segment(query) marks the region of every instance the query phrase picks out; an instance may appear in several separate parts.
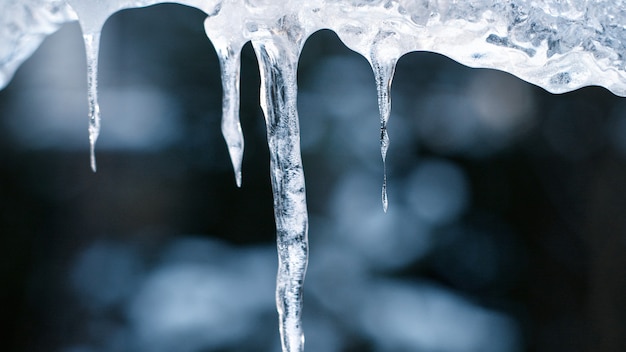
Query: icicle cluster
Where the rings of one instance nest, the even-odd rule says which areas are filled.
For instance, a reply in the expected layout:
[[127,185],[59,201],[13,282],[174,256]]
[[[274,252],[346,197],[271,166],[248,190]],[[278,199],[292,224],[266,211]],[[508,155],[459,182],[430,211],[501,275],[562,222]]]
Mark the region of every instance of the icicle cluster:
[[[241,167],[244,144],[239,118],[239,88],[240,50],[250,40],[258,57],[261,75],[261,103],[265,116],[271,156],[271,178],[273,187],[279,258],[276,299],[279,313],[281,339],[284,351],[302,351],[304,340],[301,326],[302,288],[307,262],[307,216],[304,179],[299,143],[296,76],[298,60],[303,44],[312,33],[321,29],[332,29],[347,46],[367,58],[373,68],[380,112],[380,142],[384,169],[389,140],[387,125],[391,110],[390,90],[396,63],[401,56],[412,51],[430,51],[440,53],[468,66],[503,70],[555,93],[567,92],[587,85],[600,85],[621,96],[626,96],[626,66],[623,55],[626,49],[626,7],[622,0],[513,0],[509,1],[397,0],[183,0],[175,2],[203,10],[207,15],[204,25],[207,35],[215,47],[220,61],[223,83],[223,112],[222,129],[232,161],[237,185],[241,185]],[[100,130],[100,116],[97,97],[97,69],[100,32],[107,18],[121,9],[147,6],[164,1],[152,0],[3,0],[3,11],[0,15],[0,88],[5,86],[21,62],[31,54],[46,35],[54,31],[64,22],[78,20],[84,36],[88,65],[89,137],[91,147],[91,168],[96,171],[95,144]],[[386,175],[385,171],[382,194],[383,208],[387,210]]]

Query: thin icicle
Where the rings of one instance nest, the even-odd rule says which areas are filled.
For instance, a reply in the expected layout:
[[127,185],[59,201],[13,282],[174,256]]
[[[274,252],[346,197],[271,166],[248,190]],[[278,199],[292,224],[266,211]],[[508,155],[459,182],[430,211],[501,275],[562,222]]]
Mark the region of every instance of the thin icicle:
[[85,47],[87,63],[88,95],[88,104],[90,155],[90,163],[93,173],[97,170],[95,154],[95,145],[100,132],[100,110],[98,102],[97,84],[98,76],[98,61],[100,42],[100,35],[105,22],[112,14],[130,4],[128,3],[113,1],[95,1],[73,0],[65,0],[75,12],[82,30]]
[[380,135],[381,153],[383,164],[383,175],[382,198],[383,209],[386,213],[388,207],[387,186],[386,156],[389,145],[389,138],[387,129],[387,125],[391,109],[391,87],[397,59],[392,60],[382,61],[374,54],[372,54],[370,60],[374,72],[376,84],[380,117]]
[[83,36],[85,44],[87,62],[88,88],[89,129],[90,155],[90,163],[92,171],[96,172],[95,144],[99,135],[100,129],[100,110],[98,102],[97,87],[98,64],[98,60],[100,36],[100,32],[84,33]]
[[252,41],[259,61],[261,81],[261,105],[265,115],[268,141],[271,159],[271,179],[273,189],[279,263],[277,278],[276,297],[282,348],[283,352],[302,352],[304,348],[304,337],[301,322],[303,285],[308,259],[308,220],[305,190],[305,182],[300,151],[300,137],[296,98],[297,94],[297,65],[300,47],[293,38],[274,37],[270,40]]
[[219,41],[213,41],[215,47],[220,61],[223,91],[222,110],[222,120],[221,127],[222,133],[227,144],[229,153],[233,167],[237,186],[241,188],[242,182],[242,163],[244,148],[244,139],[241,126],[239,113],[240,109],[240,57],[241,47],[235,48],[230,44]]

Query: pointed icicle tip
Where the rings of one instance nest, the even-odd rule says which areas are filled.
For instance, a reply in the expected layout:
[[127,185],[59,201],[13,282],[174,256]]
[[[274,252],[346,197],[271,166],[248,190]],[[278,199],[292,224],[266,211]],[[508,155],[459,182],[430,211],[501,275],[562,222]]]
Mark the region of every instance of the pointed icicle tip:
[[97,168],[95,156],[95,154],[92,150],[90,157],[90,164],[92,172],[96,173],[97,172]]
[[242,187],[242,174],[241,172],[237,172],[235,176],[236,182],[237,187],[240,188]]
[[229,42],[221,40],[213,40],[220,63],[221,75],[223,92],[222,103],[222,117],[221,128],[222,134],[227,144],[228,149],[235,176],[237,187],[241,188],[242,180],[242,164],[244,148],[244,138],[240,122],[240,59],[241,45],[235,45]]
[[89,130],[90,154],[90,164],[91,168],[94,173],[97,171],[97,166],[96,162],[95,149],[96,142],[98,138],[100,130],[100,115],[99,106],[97,102],[96,97],[90,94],[89,101],[90,108],[89,125],[88,132]]

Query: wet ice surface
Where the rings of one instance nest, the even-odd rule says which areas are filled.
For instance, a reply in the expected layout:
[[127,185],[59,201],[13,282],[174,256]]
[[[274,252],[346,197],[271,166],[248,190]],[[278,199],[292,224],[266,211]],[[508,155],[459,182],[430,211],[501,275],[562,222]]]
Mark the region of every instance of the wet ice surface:
[[274,211],[277,231],[278,263],[276,298],[283,351],[302,351],[304,342],[302,326],[302,307],[303,285],[308,259],[308,220],[304,174],[300,150],[300,134],[297,107],[297,62],[303,42],[291,42],[287,37],[296,33],[282,32],[263,41],[253,43],[258,58],[261,78],[261,104],[265,117],[270,155],[270,175],[274,198]]
[[[389,145],[388,122],[391,110],[390,89],[396,62],[404,53],[420,50],[442,53],[468,66],[495,68],[509,72],[553,92],[563,92],[593,84],[601,85],[620,95],[626,95],[622,44],[624,35],[622,2],[595,2],[593,7],[583,2],[531,2],[521,1],[504,3],[385,1],[312,1],[304,5],[299,2],[233,1],[184,1],[180,3],[198,8],[208,15],[205,24],[206,33],[214,43],[221,61],[224,91],[223,106],[223,130],[234,169],[236,182],[240,186],[243,140],[237,114],[239,50],[246,41],[252,41],[258,57],[262,78],[262,106],[266,117],[268,141],[270,146],[279,254],[279,268],[277,293],[283,349],[287,351],[301,351],[303,338],[301,328],[302,284],[306,267],[308,225],[302,164],[300,157],[296,78],[299,51],[307,37],[319,29],[331,28],[346,45],[364,56],[372,67],[377,88],[380,117],[380,144],[383,166],[382,202],[385,212],[388,206],[386,160]],[[35,9],[45,15],[32,23],[4,18],[1,52],[6,78],[1,83],[5,85],[13,71],[37,44],[31,44],[54,30],[58,24],[78,18],[85,41],[88,69],[89,131],[91,166],[95,172],[95,145],[100,129],[100,112],[97,95],[98,50],[100,32],[107,18],[121,9],[151,5],[159,1],[96,2],[71,0],[68,7],[62,2],[46,1],[8,4],[18,13],[24,9],[29,15]],[[422,216],[437,218],[443,215],[429,212]],[[32,32],[38,35],[35,39],[24,36]]]

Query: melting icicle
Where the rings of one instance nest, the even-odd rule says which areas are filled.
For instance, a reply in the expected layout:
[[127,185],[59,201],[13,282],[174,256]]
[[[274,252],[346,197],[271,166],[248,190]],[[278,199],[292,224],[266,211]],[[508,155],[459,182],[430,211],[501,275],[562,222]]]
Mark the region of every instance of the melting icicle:
[[244,139],[241,126],[239,113],[240,109],[240,58],[242,45],[235,45],[221,36],[210,36],[211,30],[209,26],[209,21],[205,21],[205,29],[215,48],[220,62],[223,93],[222,108],[222,119],[221,128],[223,136],[226,141],[234,172],[237,186],[241,188],[242,180],[242,164],[244,148]]
[[97,168],[95,154],[95,145],[100,132],[100,110],[98,102],[97,84],[98,72],[98,62],[100,39],[101,32],[105,22],[111,15],[120,10],[128,8],[147,6],[158,2],[158,0],[117,0],[113,1],[91,0],[64,0],[74,12],[80,24],[83,35],[85,46],[87,62],[88,86],[88,103],[90,155],[90,163],[92,171],[96,172]]
[[398,33],[394,30],[379,30],[374,26],[369,26],[371,25],[355,27],[351,24],[339,28],[337,32],[341,40],[350,48],[367,58],[373,70],[377,92],[377,97],[380,116],[380,137],[381,153],[383,165],[383,182],[381,194],[383,209],[386,213],[388,208],[386,155],[389,145],[389,139],[387,127],[391,109],[391,86],[395,70],[396,62],[404,53],[401,47],[397,44],[400,37]]
[[300,150],[300,137],[296,98],[297,94],[297,64],[300,50],[299,43],[287,37],[274,37],[270,40],[252,41],[259,61],[261,80],[261,106],[265,115],[268,142],[271,159],[271,178],[273,190],[279,264],[277,279],[276,297],[282,348],[284,352],[302,352],[304,348],[304,338],[301,322],[303,283],[307,266],[308,254],[308,220],[305,190],[305,182]]
[[391,87],[397,59],[383,61],[376,55],[373,52],[370,58],[370,62],[374,72],[376,84],[380,117],[380,137],[381,153],[383,164],[383,173],[382,202],[384,211],[387,212],[388,207],[387,186],[387,178],[386,157],[389,144],[389,138],[387,128],[387,124],[389,119],[391,108]]
[[88,129],[90,146],[90,163],[92,171],[96,173],[95,145],[100,132],[100,110],[98,102],[97,84],[98,76],[98,62],[100,39],[100,35],[104,24],[110,15],[123,7],[122,3],[118,2],[71,0],[65,0],[76,13],[82,30],[86,53],[87,64],[88,102],[88,111],[89,125]]
[[240,73],[240,51],[234,50],[229,46],[225,48],[221,48],[216,47],[222,71],[223,102],[222,111],[222,133],[226,141],[234,172],[237,186],[241,188],[242,180],[242,163],[244,148],[244,139],[240,123],[239,111]]
[[97,82],[98,60],[99,46],[100,32],[93,33],[87,33],[83,35],[84,39],[87,59],[88,89],[88,97],[89,125],[88,129],[89,133],[90,151],[90,164],[93,172],[97,170],[95,154],[95,144],[99,135],[100,129],[100,111],[97,94]]
[[242,182],[242,163],[244,148],[244,139],[240,123],[239,110],[239,93],[240,55],[240,51],[231,51],[230,47],[224,50],[218,50],[218,53],[222,70],[223,102],[223,112],[221,129],[224,137],[227,143],[229,153],[233,167],[237,186],[241,188]]

